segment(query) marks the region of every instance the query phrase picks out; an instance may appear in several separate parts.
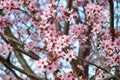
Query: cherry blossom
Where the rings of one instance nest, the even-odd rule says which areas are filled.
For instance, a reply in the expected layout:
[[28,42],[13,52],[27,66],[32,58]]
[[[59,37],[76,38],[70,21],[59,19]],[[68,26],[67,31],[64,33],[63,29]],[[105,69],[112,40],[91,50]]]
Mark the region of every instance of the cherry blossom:
[[119,9],[120,1],[118,0],[60,0],[1,0],[0,3],[0,78],[4,80],[103,80],[114,80],[112,79],[119,80],[120,78],[120,40]]
[[45,59],[38,59],[40,60],[36,62],[37,69],[42,70],[43,70],[47,67],[49,62],[47,58],[43,58]]
[[13,50],[13,48],[10,44],[6,44],[8,45],[4,45],[6,46],[4,47],[7,52],[9,52]]
[[73,50],[69,50],[67,54],[66,53],[64,58],[69,61],[73,61],[71,60],[74,59],[76,60],[76,56]]

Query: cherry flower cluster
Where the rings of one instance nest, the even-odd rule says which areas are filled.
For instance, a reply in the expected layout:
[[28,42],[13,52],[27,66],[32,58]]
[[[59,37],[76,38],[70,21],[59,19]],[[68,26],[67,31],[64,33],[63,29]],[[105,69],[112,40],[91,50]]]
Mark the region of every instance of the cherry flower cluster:
[[85,44],[85,43],[87,39],[86,35],[84,34],[87,32],[88,28],[87,26],[79,23],[80,24],[74,24],[72,25],[70,30],[70,34],[73,38],[73,40],[76,39],[78,39],[80,44],[81,46],[82,44],[81,49],[83,47],[84,49],[86,45]]
[[71,24],[73,22],[71,21],[78,19],[78,15],[77,12],[73,11],[73,9],[70,10],[65,8],[62,6],[58,8],[57,7],[58,12],[58,16],[57,14],[56,19],[61,23],[63,23],[63,21],[68,22],[69,20]]
[[77,77],[76,79],[72,71],[71,71],[67,73],[58,73],[57,75],[58,79],[64,80],[68,80],[72,79],[73,80],[77,80]]
[[108,78],[109,75],[105,72],[101,70],[96,70],[96,73],[99,73],[96,77],[95,79],[98,80],[105,78],[107,76]]
[[6,0],[2,1],[0,1],[0,9],[4,9],[5,12],[9,12],[12,8],[20,8],[21,5],[23,5],[23,1],[19,1],[13,0],[15,1],[11,0],[8,1]]
[[98,24],[94,23],[92,27],[92,32],[94,35],[98,34],[96,35],[104,33],[105,29],[104,28],[101,24]]
[[106,20],[104,15],[103,14],[104,9],[103,8],[102,6],[91,3],[87,4],[87,6],[85,7],[85,11],[87,22],[89,25],[93,25],[93,23],[98,23],[96,24],[100,23],[104,23],[105,19]]
[[[105,64],[108,66],[112,66],[110,67],[115,66],[119,66],[120,62],[120,58],[119,51],[120,50],[117,44],[116,46],[116,43],[118,42],[113,42],[110,40],[104,40],[102,44],[102,50],[104,54],[104,56],[106,59]],[[115,44],[114,45],[114,43],[115,43]]]
[[60,35],[59,31],[57,34],[54,24],[53,26],[51,26],[49,27],[47,32],[46,33],[42,42],[43,42],[43,45],[45,42],[46,45],[45,46],[48,51],[53,53],[54,54],[61,56],[65,56],[65,59],[69,59],[67,60],[71,61],[71,59],[75,59],[75,54],[72,50],[68,50],[67,54],[65,54],[64,49],[71,46],[72,41],[71,41],[69,36],[65,35]]
[[[120,60],[119,45],[119,37],[116,37],[114,42],[112,39],[112,37],[110,33],[110,28],[106,26],[107,27],[101,27],[101,26],[100,24],[96,24],[96,25],[97,26],[93,25],[92,33],[94,34],[94,37],[92,41],[94,41],[94,45],[96,48],[98,52],[94,54],[99,54],[100,58],[101,58],[102,62],[100,62],[105,68],[108,67],[111,69],[113,69],[115,65],[116,67],[120,66],[119,63],[120,65]],[[96,76],[96,80],[102,79],[107,77],[111,77],[109,76],[111,75],[106,72],[105,71],[96,69],[95,71],[97,71],[95,72],[99,74]],[[97,60],[95,63],[97,64]],[[99,36],[101,37],[98,37]]]
[[4,16],[0,16],[0,21],[1,25],[0,23],[0,29],[4,29],[6,26],[6,24],[10,24],[11,22],[8,18]]
[[43,59],[39,59],[36,63],[36,67],[38,71],[39,70],[43,72],[48,72],[46,73],[50,72],[51,73],[55,71],[59,68],[59,64],[56,62],[49,62],[51,61],[46,58]]
[[84,5],[85,0],[74,0],[73,2],[73,6],[76,8]]
[[72,61],[72,59],[76,59],[74,60],[78,59],[75,57],[77,57],[74,51],[73,50],[69,50],[67,54],[65,54],[64,59],[68,61]]
[[[99,55],[99,57],[100,57],[102,61],[99,61],[104,68],[108,68],[109,66],[110,70],[114,68],[114,66],[119,67],[120,65],[119,66],[120,62],[120,60],[119,45],[118,47],[119,43],[119,37],[115,37],[115,41],[112,40],[112,36],[110,30],[111,29],[107,26],[103,24],[105,24],[105,20],[106,20],[105,16],[102,14],[104,14],[103,10],[104,11],[103,7],[102,7],[99,5],[93,4],[89,3],[91,4],[87,4],[86,8],[85,6],[86,12],[86,14],[88,22],[87,24],[92,26],[93,39],[92,40],[96,50],[95,55],[96,53],[97,58],[98,60],[98,56],[97,55]],[[96,76],[96,80],[98,80],[108,77],[110,77],[110,74],[108,74],[112,72],[110,72],[108,73],[102,70],[98,70],[95,72],[99,74]],[[95,63],[97,64],[97,60]],[[92,7],[90,6],[92,5]]]
[[5,56],[9,54],[11,51],[12,53],[13,48],[10,44],[2,45],[2,43],[0,43],[0,52],[1,54],[0,55],[4,55]]

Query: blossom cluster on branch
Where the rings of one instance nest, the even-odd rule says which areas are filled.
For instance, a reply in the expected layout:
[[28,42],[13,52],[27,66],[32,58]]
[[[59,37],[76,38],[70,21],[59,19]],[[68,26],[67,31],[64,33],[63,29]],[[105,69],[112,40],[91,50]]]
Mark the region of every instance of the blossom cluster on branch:
[[[119,15],[113,12],[118,11],[120,2],[119,0],[105,0],[107,1],[99,0],[1,0],[0,3],[0,79],[7,80],[119,80],[120,78],[120,34]],[[114,3],[117,4],[118,5],[114,5]]]

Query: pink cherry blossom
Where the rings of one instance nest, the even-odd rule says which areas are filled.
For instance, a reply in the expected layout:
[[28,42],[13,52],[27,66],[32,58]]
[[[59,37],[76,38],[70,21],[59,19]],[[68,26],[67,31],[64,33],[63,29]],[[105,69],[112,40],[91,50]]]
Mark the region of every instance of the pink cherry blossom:
[[8,45],[5,45],[4,49],[8,52],[9,52],[13,50],[13,48],[10,44],[6,44]]
[[77,59],[75,54],[73,50],[69,50],[67,54],[66,53],[64,58],[69,61],[73,61],[71,60],[74,59],[76,60]]
[[46,58],[42,59],[39,59],[36,63],[36,68],[39,70],[43,70],[43,72],[48,65],[49,64],[49,60]]
[[95,4],[90,3],[88,4],[87,5],[85,8],[86,9],[85,14],[87,14],[86,18],[87,18],[89,26],[90,25],[92,25],[94,23],[104,23],[103,9],[103,7]]

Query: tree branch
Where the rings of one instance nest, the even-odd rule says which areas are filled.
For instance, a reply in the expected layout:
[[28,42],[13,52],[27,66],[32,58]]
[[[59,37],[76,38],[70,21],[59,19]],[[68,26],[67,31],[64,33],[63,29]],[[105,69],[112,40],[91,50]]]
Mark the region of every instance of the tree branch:
[[[20,52],[14,49],[15,54],[17,58],[24,70],[26,70],[26,72],[33,74],[34,74],[34,73],[28,65],[23,56]],[[12,38],[13,39],[17,40],[12,34],[8,26],[5,30],[5,32],[7,35],[8,36]],[[17,44],[13,44],[15,43],[9,39],[8,38],[10,45],[11,43],[12,47],[17,48],[19,46]],[[33,77],[32,80],[34,80]]]
[[110,30],[112,37],[112,41],[114,41],[114,31],[115,33],[114,26],[114,4],[113,0],[109,0],[110,8]]
[[27,70],[23,70],[13,65],[12,63],[6,61],[8,60],[4,59],[1,55],[0,57],[0,62],[4,64],[4,65],[16,70],[28,76],[29,77],[34,78],[31,80],[35,79],[36,80],[46,80],[44,78],[40,78],[36,76],[36,75],[26,71]]
[[[7,28],[5,29],[5,33],[9,41],[8,41],[5,38],[3,38],[5,40],[6,43],[10,43],[12,47],[18,51],[22,52],[24,54],[34,59],[37,60],[39,59],[39,56],[34,53],[31,51],[26,52],[26,51],[24,50],[23,43],[18,40],[17,38],[14,37],[9,28]],[[2,36],[2,33],[1,33],[1,36]],[[18,46],[17,48],[16,45]],[[16,44],[16,45],[13,44]],[[21,46],[19,47],[19,46]],[[21,48],[20,48],[21,47]]]
[[84,59],[80,57],[78,59],[83,61],[84,62],[85,62],[98,68],[99,69],[100,69],[111,75],[111,77],[116,79],[119,80],[120,78],[116,75],[110,74],[112,73],[105,68],[97,65]]
[[9,72],[10,70],[17,79],[21,79],[15,72],[11,67],[5,64],[4,65],[8,70],[9,68]]

